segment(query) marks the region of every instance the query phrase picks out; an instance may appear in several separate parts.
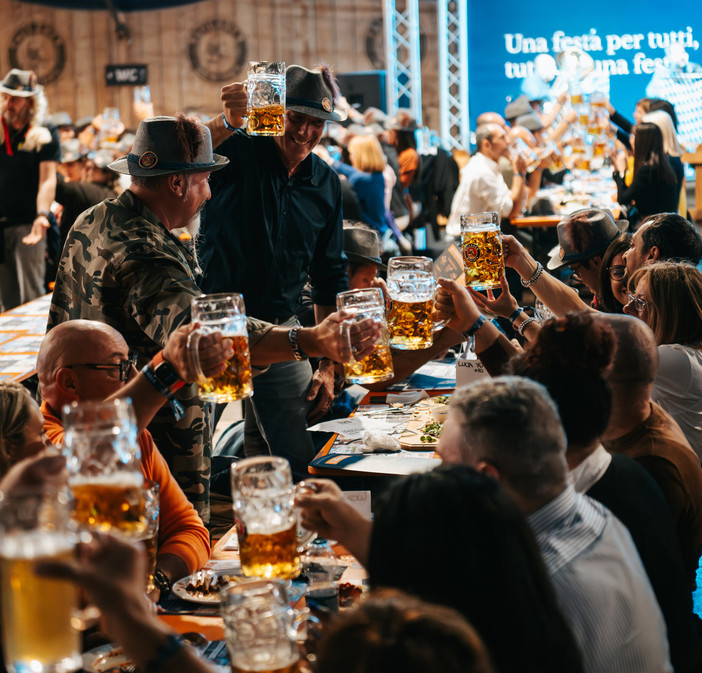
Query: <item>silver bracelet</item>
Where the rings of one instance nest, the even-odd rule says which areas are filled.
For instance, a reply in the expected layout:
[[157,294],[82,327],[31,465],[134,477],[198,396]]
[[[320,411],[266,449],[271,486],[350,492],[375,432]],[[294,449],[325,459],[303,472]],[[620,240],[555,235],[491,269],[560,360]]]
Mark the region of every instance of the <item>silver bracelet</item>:
[[526,328],[530,323],[535,322],[537,322],[535,318],[530,316],[523,322],[518,326],[517,330],[519,335],[523,337],[524,337],[524,332]]
[[537,262],[537,267],[531,278],[525,281],[524,279],[520,278],[520,281],[523,287],[529,287],[532,285],[538,280],[544,269],[543,265],[539,262]]

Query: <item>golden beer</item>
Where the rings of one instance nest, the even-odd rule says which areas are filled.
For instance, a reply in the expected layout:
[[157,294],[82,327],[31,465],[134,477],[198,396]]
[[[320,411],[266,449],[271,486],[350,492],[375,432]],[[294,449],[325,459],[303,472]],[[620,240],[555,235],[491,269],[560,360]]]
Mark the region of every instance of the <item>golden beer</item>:
[[256,577],[291,579],[298,576],[301,569],[301,563],[297,548],[297,528],[295,524],[284,530],[268,534],[254,533],[247,533],[246,529],[241,520],[237,518],[237,530],[239,541],[241,566],[244,575],[250,577]]
[[500,287],[500,279],[504,272],[504,266],[501,233],[498,227],[493,229],[477,229],[462,232],[462,245],[466,286],[476,290],[486,290]]
[[115,473],[110,475],[90,477],[76,477],[69,483],[74,496],[73,520],[94,530],[105,531],[120,531],[130,537],[135,538],[143,533],[146,529],[145,503],[142,488],[143,477],[137,473]]
[[247,132],[252,135],[271,136],[281,136],[284,134],[285,116],[285,109],[284,105],[269,105],[263,107],[251,108],[247,110]]
[[367,356],[360,361],[344,362],[344,368],[345,378],[348,383],[364,384],[388,380],[393,377],[394,373],[391,351],[386,338],[385,342],[380,342],[376,344],[373,351]]
[[147,593],[154,591],[155,587],[154,580],[154,576],[157,560],[158,536],[158,530],[156,529],[139,538],[138,542],[141,542],[146,551],[147,559],[147,567],[146,590]]
[[14,666],[24,662],[26,670],[45,671],[58,669],[68,671],[75,670],[80,667],[80,643],[79,634],[71,625],[72,614],[78,603],[78,590],[72,582],[41,577],[35,574],[34,569],[38,562],[58,561],[65,562],[73,560],[73,546],[67,543],[62,535],[44,531],[34,531],[5,537],[0,558],[0,595],[2,599],[3,648],[6,662]]
[[409,350],[428,348],[433,344],[433,333],[434,327],[432,317],[434,303],[432,298],[424,301],[406,302],[392,299],[387,318],[390,335],[390,345],[398,349]]
[[570,96],[570,101],[572,106],[578,105],[583,103],[583,97],[581,93],[571,93]]
[[246,336],[228,336],[233,342],[234,354],[227,363],[226,369],[215,376],[202,380],[198,382],[200,396],[203,400],[220,403],[233,401],[252,396],[252,378],[248,340]]
[[234,663],[231,664],[232,673],[294,673],[298,670],[298,666],[297,666],[299,659],[297,658],[290,663],[274,668],[266,667],[268,668],[254,668],[249,665],[238,666]]

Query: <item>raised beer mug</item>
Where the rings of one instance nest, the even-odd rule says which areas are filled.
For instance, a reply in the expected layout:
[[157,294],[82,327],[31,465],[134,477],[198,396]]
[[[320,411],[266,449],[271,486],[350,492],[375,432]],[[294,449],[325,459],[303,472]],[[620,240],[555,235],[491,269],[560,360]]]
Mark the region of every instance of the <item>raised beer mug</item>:
[[273,136],[284,136],[286,88],[286,68],[284,62],[250,61],[248,68],[248,77],[246,86],[248,95],[247,108],[247,131],[248,135]]
[[444,322],[434,322],[432,316],[434,309],[434,297],[437,286],[432,260],[427,257],[408,256],[391,258],[388,263],[387,284],[390,303],[387,318],[390,336],[389,343],[394,348],[405,350],[425,349],[433,345],[433,334]]
[[290,607],[286,581],[280,580],[260,580],[241,583],[231,583],[220,592],[221,610],[225,628],[225,635],[233,673],[293,673],[300,656],[298,628],[305,620],[319,621],[309,615],[309,609],[295,610]]
[[239,552],[243,575],[268,578],[275,577],[290,579],[298,576],[301,568],[297,539],[298,518],[294,503],[295,489],[293,485],[291,469],[287,460],[281,457],[257,456],[234,463],[231,468],[232,499],[239,544]]
[[493,211],[481,213],[470,213],[461,215],[460,220],[465,278],[465,285],[475,290],[486,290],[500,288],[500,279],[505,272],[502,242],[498,213]]
[[142,490],[143,480],[140,448],[137,437],[137,426],[130,399],[76,402],[63,408],[64,437],[63,447],[68,469],[68,483],[74,495],[74,520],[93,530],[121,532],[132,537],[145,529],[144,499]]
[[[198,376],[199,396],[207,402],[225,403],[249,397],[253,394],[252,379],[246,318],[243,296],[236,293],[222,293],[220,294],[202,295],[192,300],[192,320],[200,323],[200,328],[188,336],[187,348],[191,366]],[[198,355],[198,345],[200,336],[219,331],[223,336],[231,339],[234,354],[228,362],[224,371],[212,377],[206,377],[202,370]]]
[[14,493],[0,493],[0,595],[2,602],[1,620],[4,658],[7,670],[13,673],[31,672],[36,673],[77,670],[81,668],[81,639],[73,620],[78,611],[78,588],[72,583],[64,580],[38,576],[33,570],[38,562],[71,562],[75,557],[75,546],[78,539],[71,521],[70,499],[66,491],[25,490]]
[[356,360],[351,348],[351,359],[343,363],[346,381],[350,383],[365,384],[388,380],[394,376],[392,357],[389,342],[389,334],[385,311],[385,304],[382,292],[379,288],[351,290],[337,294],[336,305],[338,310],[345,310],[353,314],[353,318],[342,323],[340,327],[351,345],[350,328],[355,323],[369,317],[381,324],[381,331],[375,343],[373,351],[361,360]]

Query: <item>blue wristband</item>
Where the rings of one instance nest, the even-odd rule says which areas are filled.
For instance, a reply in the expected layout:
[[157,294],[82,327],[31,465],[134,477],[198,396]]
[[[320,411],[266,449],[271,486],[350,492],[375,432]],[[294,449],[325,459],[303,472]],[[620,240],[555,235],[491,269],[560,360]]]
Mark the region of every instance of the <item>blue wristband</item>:
[[223,123],[226,129],[233,132],[237,130],[237,128],[233,126],[227,121],[226,116],[223,112],[222,117]]
[[511,324],[512,323],[523,313],[525,309],[523,307],[519,307],[509,316],[508,320]]
[[486,316],[481,314],[476,320],[472,326],[466,331],[461,334],[467,339],[473,336],[482,326],[487,320]]

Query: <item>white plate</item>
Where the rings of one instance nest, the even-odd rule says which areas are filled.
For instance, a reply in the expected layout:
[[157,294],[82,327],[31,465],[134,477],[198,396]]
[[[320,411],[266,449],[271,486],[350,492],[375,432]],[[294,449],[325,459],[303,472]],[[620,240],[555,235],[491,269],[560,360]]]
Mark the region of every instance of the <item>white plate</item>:
[[191,580],[191,576],[187,576],[175,582],[172,586],[172,593],[179,598],[194,603],[206,605],[216,604],[220,603],[219,591],[208,595],[196,595],[189,592],[186,589]]
[[82,655],[82,661],[83,669],[89,673],[103,673],[127,667],[132,667],[131,659],[125,654],[120,646],[112,644],[107,644],[88,651]]

